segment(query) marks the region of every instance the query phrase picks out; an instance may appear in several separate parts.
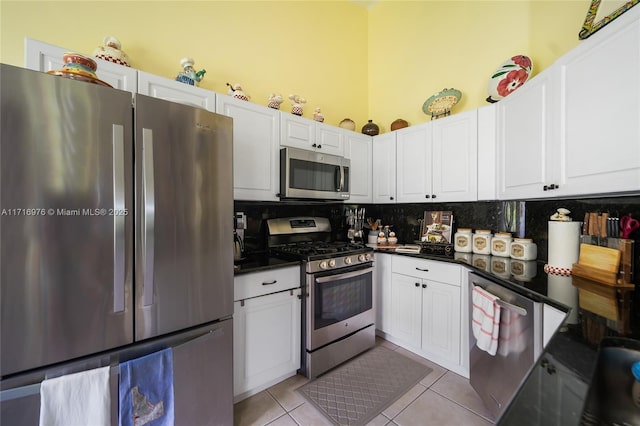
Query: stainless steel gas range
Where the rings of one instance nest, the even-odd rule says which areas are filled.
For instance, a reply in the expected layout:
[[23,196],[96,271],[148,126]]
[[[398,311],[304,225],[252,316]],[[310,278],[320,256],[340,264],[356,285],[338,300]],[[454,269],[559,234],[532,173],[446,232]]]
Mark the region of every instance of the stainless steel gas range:
[[364,244],[332,241],[330,221],[326,218],[318,217],[292,217],[267,220],[269,250],[272,256],[302,260],[303,313],[302,359],[301,373],[310,378],[315,377],[375,345],[375,316],[373,250]]

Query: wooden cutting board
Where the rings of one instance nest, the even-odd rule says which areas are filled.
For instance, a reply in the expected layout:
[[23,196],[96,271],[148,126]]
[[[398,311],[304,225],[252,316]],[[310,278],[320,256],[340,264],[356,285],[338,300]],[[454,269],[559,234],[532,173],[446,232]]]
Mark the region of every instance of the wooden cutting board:
[[580,250],[578,264],[611,272],[617,273],[619,269],[621,254],[620,250],[609,248],[586,244],[580,244]]

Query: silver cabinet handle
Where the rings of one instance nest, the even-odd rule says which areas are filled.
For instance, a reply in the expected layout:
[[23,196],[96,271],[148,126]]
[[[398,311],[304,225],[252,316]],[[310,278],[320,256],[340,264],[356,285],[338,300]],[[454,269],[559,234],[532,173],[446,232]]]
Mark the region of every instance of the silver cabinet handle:
[[113,164],[113,206],[114,210],[113,221],[113,231],[114,235],[113,250],[114,271],[113,284],[114,293],[113,300],[113,312],[123,312],[125,309],[125,220],[126,216],[122,214],[125,208],[124,155],[124,128],[122,125],[114,124],[112,130]]
[[277,283],[277,280],[274,280],[270,282],[263,282],[262,285],[272,285]]
[[415,269],[419,271],[428,272],[429,272],[429,269],[416,267]]
[[142,155],[143,159],[142,166],[142,197],[143,219],[144,223],[143,228],[143,262],[144,272],[142,301],[144,306],[148,306],[153,304],[154,283],[154,248],[155,204],[153,153],[153,131],[150,129],[142,129]]

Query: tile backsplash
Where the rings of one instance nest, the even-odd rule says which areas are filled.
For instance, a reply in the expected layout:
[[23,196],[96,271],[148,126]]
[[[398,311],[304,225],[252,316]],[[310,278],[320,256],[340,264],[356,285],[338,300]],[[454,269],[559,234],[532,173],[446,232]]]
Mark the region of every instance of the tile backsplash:
[[[556,199],[525,201],[490,201],[442,203],[388,204],[369,204],[357,205],[366,209],[366,216],[381,220],[383,225],[391,225],[401,243],[410,243],[418,239],[421,221],[425,210],[451,210],[454,215],[454,228],[490,229],[494,232],[503,231],[512,232],[514,236],[533,238],[538,247],[538,261],[547,260],[548,223],[549,217],[559,208],[565,208],[571,211],[571,216],[574,221],[582,221],[586,212],[607,212],[612,216],[621,216],[627,214],[640,219],[640,196],[592,198],[578,199]],[[269,203],[235,201],[235,211],[244,211],[247,215],[246,247],[250,251],[261,251],[266,249],[266,238],[265,219],[280,217],[303,216],[321,216],[330,218],[335,239],[346,240],[347,230],[345,223],[345,210],[355,205],[338,203],[304,202]],[[632,235],[636,242],[636,254],[634,258],[634,266],[637,282],[640,275],[640,229]]]

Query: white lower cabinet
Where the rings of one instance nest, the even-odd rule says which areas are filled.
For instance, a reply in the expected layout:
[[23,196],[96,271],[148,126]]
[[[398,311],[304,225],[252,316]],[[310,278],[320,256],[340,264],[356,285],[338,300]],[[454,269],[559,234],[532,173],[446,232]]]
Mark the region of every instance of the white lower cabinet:
[[378,334],[384,337],[391,331],[391,311],[392,266],[392,254],[375,253],[374,263],[375,267],[376,305],[376,329]]
[[[295,374],[300,367],[301,340],[301,295],[299,267],[243,275],[235,278],[235,288],[244,287],[235,294],[241,293],[249,298],[234,301],[234,401],[237,402],[263,390]],[[252,297],[252,292],[245,289],[251,286],[266,293],[272,287],[292,286],[289,289]]]
[[388,330],[384,335],[387,339],[438,364],[468,378],[468,360],[463,351],[468,351],[468,344],[464,345],[466,333],[462,330],[467,322],[462,307],[467,306],[464,300],[466,293],[462,291],[464,280],[462,276],[463,267],[450,263],[433,261],[404,256],[392,255],[392,266],[390,292],[390,301],[379,301],[379,306],[385,303],[389,304],[390,314]]

